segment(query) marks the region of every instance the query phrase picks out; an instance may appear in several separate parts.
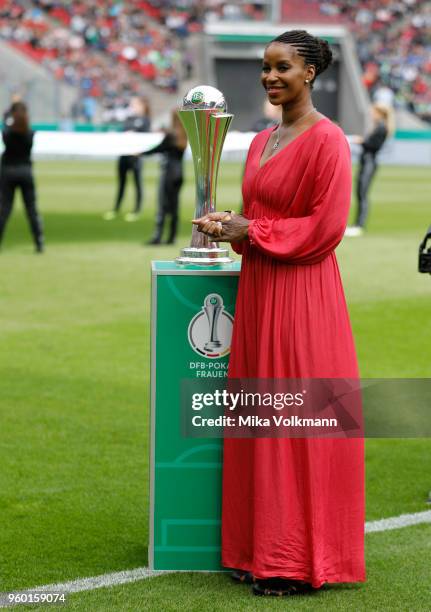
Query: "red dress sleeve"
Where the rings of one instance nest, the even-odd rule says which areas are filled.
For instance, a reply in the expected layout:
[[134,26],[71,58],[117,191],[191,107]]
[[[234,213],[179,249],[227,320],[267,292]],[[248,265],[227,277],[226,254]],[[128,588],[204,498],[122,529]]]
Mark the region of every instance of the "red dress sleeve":
[[351,197],[351,164],[349,147],[345,139],[336,138],[334,143],[328,142],[327,150],[319,156],[316,166],[316,170],[308,217],[273,218],[263,217],[252,220],[248,231],[250,244],[271,257],[293,264],[312,264],[323,260],[341,241],[346,227]]

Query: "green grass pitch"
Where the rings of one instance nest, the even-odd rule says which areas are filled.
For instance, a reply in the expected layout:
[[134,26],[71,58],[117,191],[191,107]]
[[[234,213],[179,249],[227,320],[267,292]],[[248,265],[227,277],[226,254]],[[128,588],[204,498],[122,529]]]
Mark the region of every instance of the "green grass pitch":
[[[187,182],[182,194],[182,232],[175,247],[144,247],[152,232],[158,173],[155,161],[145,164],[145,204],[143,217],[136,223],[102,221],[101,214],[112,206],[115,187],[114,162],[42,161],[35,164],[40,206],[46,226],[47,250],[43,256],[34,255],[21,205],[17,200],[0,255],[0,411],[0,591],[19,589],[147,565],[148,513],[148,448],[150,260],[174,258],[189,239],[194,196],[191,164],[187,166]],[[363,377],[428,377],[430,373],[431,309],[431,277],[416,273],[418,245],[431,221],[429,168],[381,167],[373,188],[369,232],[362,239],[345,239],[338,252]],[[343,585],[326,589],[315,596],[291,601],[263,601],[250,595],[248,587],[233,585],[225,574],[174,574],[118,587],[71,595],[67,608],[76,610],[263,610],[279,608],[348,610],[428,610],[430,601],[431,525],[419,526],[367,536],[366,547],[369,581],[364,585]],[[369,520],[429,509],[425,501],[431,486],[431,440],[368,440],[367,445],[367,516]],[[241,165],[224,163],[219,173],[218,209],[239,208]],[[124,211],[132,209],[132,189],[129,185]]]

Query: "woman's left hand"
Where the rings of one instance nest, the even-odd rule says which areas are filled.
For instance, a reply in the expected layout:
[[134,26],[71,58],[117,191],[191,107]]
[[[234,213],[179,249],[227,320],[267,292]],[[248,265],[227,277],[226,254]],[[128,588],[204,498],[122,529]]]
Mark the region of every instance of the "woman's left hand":
[[215,242],[235,242],[243,240],[248,236],[248,228],[250,221],[241,215],[227,212],[214,212],[206,215],[198,219],[194,219],[192,223],[198,226],[198,230],[210,236],[211,240]]

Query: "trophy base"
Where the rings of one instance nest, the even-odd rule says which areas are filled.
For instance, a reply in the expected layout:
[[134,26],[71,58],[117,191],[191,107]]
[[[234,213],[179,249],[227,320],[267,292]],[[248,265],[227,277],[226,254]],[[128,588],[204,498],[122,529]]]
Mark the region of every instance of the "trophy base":
[[182,249],[179,257],[175,260],[177,264],[184,265],[188,264],[205,266],[214,265],[229,264],[235,261],[229,257],[229,250],[222,248],[205,248],[187,247]]

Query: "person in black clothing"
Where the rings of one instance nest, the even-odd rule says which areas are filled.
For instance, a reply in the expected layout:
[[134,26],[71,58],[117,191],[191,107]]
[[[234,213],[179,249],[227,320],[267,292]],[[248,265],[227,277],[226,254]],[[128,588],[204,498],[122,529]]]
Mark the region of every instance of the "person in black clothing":
[[267,128],[274,127],[280,123],[281,119],[281,107],[272,105],[268,100],[265,100],[263,107],[263,113],[261,117],[255,122],[251,128],[251,131],[258,132],[262,131]]
[[171,128],[166,133],[164,138],[160,144],[141,154],[144,156],[152,155],[158,153],[162,153],[161,172],[158,196],[158,209],[156,217],[156,223],[154,235],[147,244],[160,244],[162,240],[163,230],[166,216],[170,214],[170,226],[168,238],[165,244],[173,244],[176,237],[178,222],[179,195],[183,180],[183,158],[185,150],[187,146],[187,136],[178,115],[177,111],[173,111]]
[[[135,187],[135,207],[133,213],[128,213],[125,217],[126,221],[136,221],[142,208],[143,191],[142,186],[142,158],[135,155],[121,155],[118,160],[118,186],[114,209],[104,214],[104,220],[113,220],[118,216],[121,206],[125,191],[127,176],[130,171],[133,176]],[[123,131],[147,132],[150,131],[150,110],[148,100],[135,97],[130,101],[130,115],[126,120],[123,126]]]
[[42,254],[44,247],[43,229],[41,219],[37,211],[35,185],[32,170],[31,152],[33,144],[34,133],[30,128],[27,107],[23,102],[14,102],[9,111],[9,125],[3,130],[2,135],[5,149],[1,159],[0,170],[0,244],[2,239],[5,227],[11,213],[16,189],[20,188],[37,252]]
[[345,236],[358,236],[362,235],[367,219],[369,211],[369,204],[368,195],[372,181],[377,169],[377,154],[382,147],[388,136],[392,131],[392,110],[388,107],[382,104],[376,103],[371,108],[373,123],[373,129],[365,138],[355,137],[354,142],[362,146],[356,185],[357,209],[355,225],[346,229]]
[[14,93],[11,98],[10,106],[7,108],[3,115],[3,127],[5,128],[10,127],[11,123],[12,125],[13,119],[11,113],[11,109],[13,105],[17,102],[22,102],[22,99],[20,94],[18,93]]

